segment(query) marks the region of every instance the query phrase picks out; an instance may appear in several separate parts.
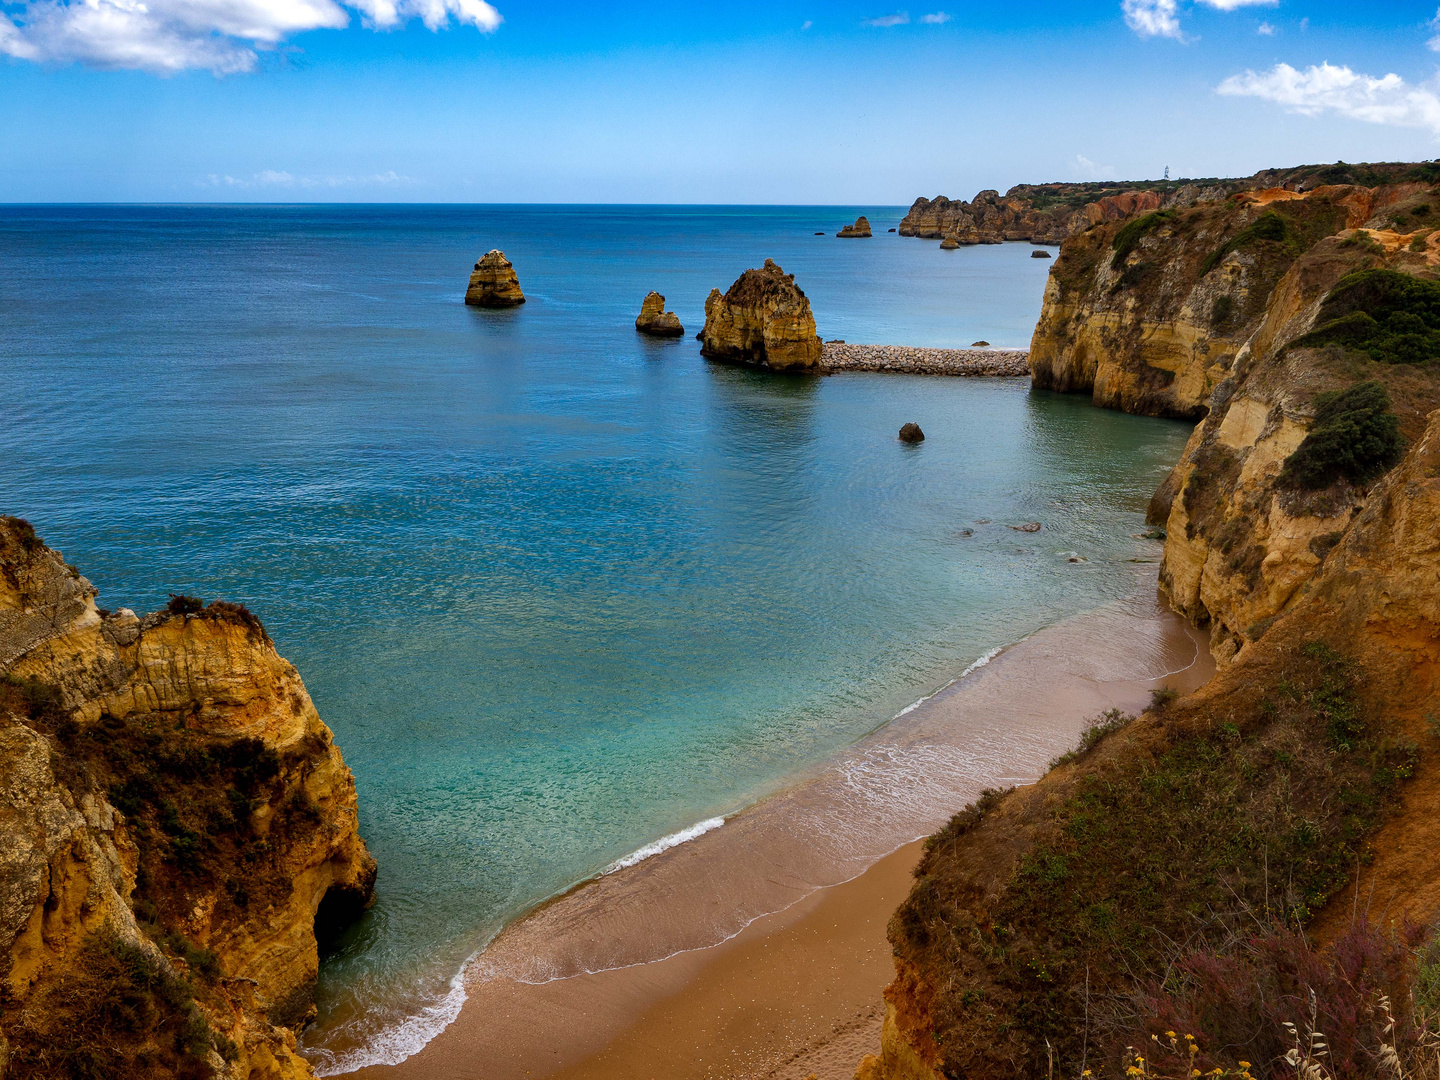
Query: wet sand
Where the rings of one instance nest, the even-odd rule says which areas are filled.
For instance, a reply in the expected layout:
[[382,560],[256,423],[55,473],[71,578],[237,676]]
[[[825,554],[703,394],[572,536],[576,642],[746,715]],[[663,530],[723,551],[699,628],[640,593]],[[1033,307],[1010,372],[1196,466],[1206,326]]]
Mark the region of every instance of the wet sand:
[[[1137,712],[1157,685],[1192,690],[1213,672],[1203,637],[1138,589],[1136,597],[1041,631],[875,732],[835,761],[697,839],[573,890],[508,927],[466,970],[467,1000],[457,1020],[419,1053],[399,1065],[364,1068],[366,1080],[657,1077],[763,1077],[849,1080],[861,1055],[878,1049],[882,989],[892,975],[884,925],[905,894],[919,849],[915,842],[987,787],[1031,782],[1054,755],[1072,746],[1086,720],[1113,706]],[[1137,568],[1137,586],[1153,588],[1153,568]]]

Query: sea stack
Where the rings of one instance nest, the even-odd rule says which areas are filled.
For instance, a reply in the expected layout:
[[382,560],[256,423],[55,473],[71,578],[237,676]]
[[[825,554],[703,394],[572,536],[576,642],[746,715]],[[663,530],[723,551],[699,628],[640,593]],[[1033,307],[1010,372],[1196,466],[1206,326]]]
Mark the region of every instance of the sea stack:
[[789,371],[816,371],[821,367],[823,348],[807,297],[795,284],[793,275],[787,275],[773,260],[767,259],[762,269],[747,269],[723,295],[714,288],[706,302],[706,321],[700,336],[703,355],[712,359]]
[[518,306],[527,302],[513,267],[501,250],[493,249],[476,262],[465,297],[466,305],[490,308],[505,308]]
[[860,216],[853,224],[844,226],[836,235],[841,238],[870,238],[872,234],[871,226],[866,216]]
[[664,311],[665,297],[654,290],[644,298],[641,311],[635,322],[637,331],[649,335],[663,337],[675,337],[683,335],[684,329],[677,316],[672,312]]
[[908,422],[903,425],[898,434],[898,438],[901,442],[910,443],[918,443],[924,441],[925,437],[923,432],[919,425],[913,422]]
[[958,249],[961,245],[959,241],[954,237],[945,237],[940,244],[941,250],[951,250]]
[[1031,258],[1044,259],[1048,259],[1052,258],[1049,252],[1043,249],[1037,249],[1032,251]]

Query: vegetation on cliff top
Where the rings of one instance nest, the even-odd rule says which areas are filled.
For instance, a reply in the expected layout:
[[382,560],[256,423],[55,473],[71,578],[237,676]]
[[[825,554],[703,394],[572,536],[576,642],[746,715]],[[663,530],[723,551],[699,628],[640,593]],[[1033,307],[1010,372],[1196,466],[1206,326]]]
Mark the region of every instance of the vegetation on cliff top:
[[1335,343],[1366,354],[1377,362],[1395,364],[1420,364],[1440,356],[1440,283],[1387,269],[1368,269],[1346,275],[1327,295],[1318,314],[1316,329],[1293,342],[1295,348]]
[[[918,967],[936,993],[929,1010],[946,1071],[956,1073],[1042,1072],[1052,1052],[1068,1071],[1083,1059],[1114,1064],[1133,1037],[1143,989],[1167,984],[1172,964],[1199,948],[1224,954],[1253,927],[1298,928],[1345,881],[1397,787],[1415,765],[1416,749],[1392,738],[1376,706],[1362,695],[1351,663],[1320,641],[1275,647],[1270,665],[1217,709],[1166,705],[1146,723],[1100,740],[1045,800],[1026,803],[1033,843],[993,900],[982,900],[966,840],[1004,801],[993,794],[958,816],[928,844],[915,888],[891,924],[898,957]],[[1133,740],[1122,753],[1104,752],[1115,738]]]

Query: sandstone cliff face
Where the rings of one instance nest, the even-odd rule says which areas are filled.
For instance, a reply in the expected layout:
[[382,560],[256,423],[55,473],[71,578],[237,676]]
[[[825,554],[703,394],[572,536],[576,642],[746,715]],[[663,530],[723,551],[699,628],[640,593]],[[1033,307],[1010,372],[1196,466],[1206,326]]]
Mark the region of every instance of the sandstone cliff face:
[[872,237],[871,225],[866,216],[860,216],[853,224],[844,226],[836,235],[841,238],[868,238]]
[[774,261],[767,259],[763,268],[746,270],[724,295],[714,288],[706,302],[706,323],[701,333],[702,355],[717,360],[766,367],[779,371],[816,371],[822,366],[823,350],[808,299],[794,282],[794,275],[786,275]]
[[1320,490],[1299,490],[1280,482],[1281,470],[1312,428],[1318,396],[1370,379],[1385,386],[1407,443],[1420,437],[1427,413],[1440,403],[1440,371],[1424,366],[1379,363],[1352,349],[1299,341],[1314,327],[1326,295],[1351,271],[1386,268],[1432,278],[1438,275],[1433,235],[1360,230],[1323,241],[1295,263],[1275,289],[1262,322],[1237,356],[1233,368],[1213,391],[1209,416],[1194,432],[1181,459],[1152,504],[1151,519],[1166,526],[1167,538],[1159,580],[1172,605],[1198,625],[1210,627],[1212,653],[1223,664],[1264,634],[1270,621],[1294,602],[1370,496],[1366,486],[1341,478]]
[[500,250],[494,249],[483,256],[475,265],[469,283],[465,299],[466,305],[490,308],[507,308],[524,304],[526,300],[513,267]]
[[1358,189],[1322,189],[1311,194],[1280,199],[1240,195],[1228,200],[1145,214],[1126,223],[1104,224],[1067,240],[1051,272],[1031,348],[1032,378],[1036,386],[1066,392],[1091,393],[1097,404],[1136,413],[1196,419],[1204,416],[1212,390],[1231,370],[1239,351],[1263,318],[1270,295],[1298,253],[1324,237],[1344,229],[1352,211],[1345,203]]
[[676,337],[684,334],[683,325],[675,314],[665,310],[665,297],[657,292],[652,291],[643,299],[641,312],[636,320],[636,328],[639,332],[654,336],[667,337]]
[[258,622],[241,607],[217,603],[187,614],[103,612],[94,605],[96,590],[17,519],[0,519],[0,926],[1,1030],[10,1055],[8,1079],[71,1074],[100,1052],[105,1062],[86,1075],[123,1077],[210,1076],[271,1080],[312,1075],[295,1050],[294,1027],[308,1018],[317,970],[316,919],[342,919],[363,910],[373,887],[376,866],[358,835],[354,781],[293,667],[279,656]]

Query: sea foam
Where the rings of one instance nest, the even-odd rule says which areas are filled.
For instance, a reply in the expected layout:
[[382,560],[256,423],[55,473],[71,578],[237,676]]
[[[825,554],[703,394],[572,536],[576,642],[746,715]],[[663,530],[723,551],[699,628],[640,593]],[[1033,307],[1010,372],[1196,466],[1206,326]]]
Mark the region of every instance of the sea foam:
[[374,1065],[398,1065],[419,1052],[457,1019],[467,998],[464,982],[465,966],[450,979],[445,993],[399,1022],[389,1026],[367,1039],[363,1045],[338,1053],[311,1050],[307,1054],[317,1077],[331,1077],[349,1073]]
[[611,863],[601,871],[601,875],[604,876],[635,865],[665,851],[695,839],[725,824],[725,817],[714,817],[702,821],[683,830],[663,837]]

